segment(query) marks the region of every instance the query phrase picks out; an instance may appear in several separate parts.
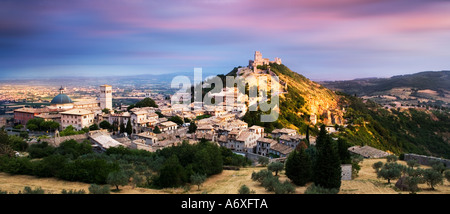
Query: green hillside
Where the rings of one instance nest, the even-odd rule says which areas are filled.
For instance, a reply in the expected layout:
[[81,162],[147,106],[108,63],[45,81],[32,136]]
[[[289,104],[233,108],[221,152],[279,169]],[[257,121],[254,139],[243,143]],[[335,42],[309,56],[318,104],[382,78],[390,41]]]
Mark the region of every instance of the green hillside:
[[321,105],[328,105],[332,108],[340,109],[345,108],[344,118],[347,126],[339,126],[339,132],[333,137],[343,137],[352,145],[369,145],[384,150],[388,150],[397,154],[406,153],[412,153],[437,156],[446,158],[450,158],[450,115],[449,111],[409,109],[395,109],[387,110],[377,103],[352,96],[339,92],[334,92],[312,81],[282,65],[271,64],[271,70],[279,76],[281,80],[289,82],[287,92],[280,99],[280,115],[277,121],[272,123],[262,123],[258,121],[260,112],[248,112],[242,119],[252,125],[263,125],[269,133],[273,128],[285,127],[297,129],[303,134],[308,124],[312,129],[313,136],[317,131],[320,123],[313,126],[309,121],[309,116],[314,103],[307,102],[314,96]]

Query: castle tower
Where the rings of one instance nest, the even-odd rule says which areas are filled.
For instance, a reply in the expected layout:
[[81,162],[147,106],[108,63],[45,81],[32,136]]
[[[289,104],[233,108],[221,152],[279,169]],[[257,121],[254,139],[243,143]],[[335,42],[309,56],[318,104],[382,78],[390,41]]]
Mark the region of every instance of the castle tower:
[[254,58],[254,62],[258,62],[257,63],[262,61],[262,56],[261,52],[257,51],[255,51]]
[[110,110],[112,110],[112,86],[104,84],[106,85],[100,85],[100,105],[101,109],[105,109],[106,108]]

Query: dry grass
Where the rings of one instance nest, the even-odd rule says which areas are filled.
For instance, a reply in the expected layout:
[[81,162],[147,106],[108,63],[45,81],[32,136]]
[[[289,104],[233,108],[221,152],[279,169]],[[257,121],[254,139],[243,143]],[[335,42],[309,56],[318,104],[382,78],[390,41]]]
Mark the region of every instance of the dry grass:
[[[245,184],[252,190],[259,194],[272,194],[271,192],[267,192],[259,183],[251,180],[251,175],[253,171],[258,171],[264,169],[263,167],[248,167],[237,171],[229,170],[225,170],[220,174],[212,176],[201,186],[199,192],[194,185],[189,188],[169,188],[157,190],[158,189],[135,188],[128,186],[120,187],[121,191],[113,194],[199,194],[203,193],[214,194],[237,194],[240,187]],[[394,186],[395,181],[388,185],[386,180],[378,179],[375,172],[372,168],[372,164],[378,161],[385,162],[385,159],[365,159],[361,164],[362,166],[359,175],[356,179],[349,181],[342,181],[340,194],[408,194],[408,192],[395,190]],[[72,189],[77,190],[83,189],[88,193],[89,184],[78,182],[70,182],[52,178],[37,178],[32,176],[22,175],[10,175],[6,173],[0,173],[0,190],[16,193],[23,190],[24,186],[29,186],[33,188],[40,187],[45,190],[45,193],[59,194],[64,189],[68,190]],[[419,185],[421,191],[417,194],[450,194],[450,183],[444,180],[444,184],[436,186],[434,190],[430,190],[426,184]],[[296,194],[303,194],[307,187],[296,187]],[[284,173],[279,173],[280,182],[287,179]],[[406,163],[402,161],[398,162],[402,164]]]

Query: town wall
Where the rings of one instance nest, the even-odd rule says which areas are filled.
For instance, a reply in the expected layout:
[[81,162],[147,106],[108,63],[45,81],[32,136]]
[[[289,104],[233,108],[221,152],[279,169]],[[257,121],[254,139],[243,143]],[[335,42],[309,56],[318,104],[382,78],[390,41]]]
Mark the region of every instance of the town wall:
[[420,164],[429,166],[432,161],[435,160],[442,162],[448,168],[450,168],[450,160],[429,156],[413,154],[405,154],[404,156],[404,160],[406,161],[411,160],[415,160]]

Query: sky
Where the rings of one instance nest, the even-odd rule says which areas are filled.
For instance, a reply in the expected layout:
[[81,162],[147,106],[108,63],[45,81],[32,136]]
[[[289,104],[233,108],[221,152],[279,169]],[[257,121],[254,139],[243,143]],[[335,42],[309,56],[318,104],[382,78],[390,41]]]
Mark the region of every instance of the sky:
[[424,71],[450,70],[450,1],[446,0],[228,0],[60,0],[0,0],[0,79],[53,77],[68,76],[110,76],[172,73],[177,72],[193,72],[195,67],[201,67],[205,73],[225,74],[237,66],[246,66],[256,51],[262,51],[263,57],[271,59],[278,57],[292,70],[314,80],[340,80],[371,77],[387,77]]

